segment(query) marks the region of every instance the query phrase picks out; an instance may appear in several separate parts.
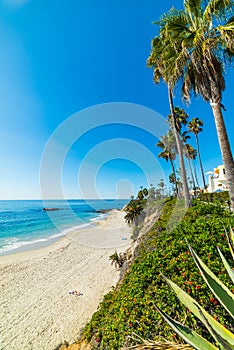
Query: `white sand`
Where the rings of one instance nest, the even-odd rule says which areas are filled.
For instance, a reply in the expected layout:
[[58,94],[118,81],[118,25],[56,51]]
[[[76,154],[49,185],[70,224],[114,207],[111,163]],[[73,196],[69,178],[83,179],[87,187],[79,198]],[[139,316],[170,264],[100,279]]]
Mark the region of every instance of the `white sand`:
[[[117,282],[119,273],[111,264],[109,257],[117,247],[118,252],[124,251],[130,244],[130,230],[124,222],[124,212],[113,210],[105,220],[97,222],[95,226],[87,228],[75,233],[71,232],[69,237],[64,238],[58,242],[48,247],[42,249],[0,257],[0,284],[1,288],[0,299],[1,310],[0,321],[0,349],[9,350],[51,350],[64,341],[72,342],[78,338],[80,332],[97,308],[102,298]],[[80,296],[69,295],[69,289],[80,291],[84,294]]]

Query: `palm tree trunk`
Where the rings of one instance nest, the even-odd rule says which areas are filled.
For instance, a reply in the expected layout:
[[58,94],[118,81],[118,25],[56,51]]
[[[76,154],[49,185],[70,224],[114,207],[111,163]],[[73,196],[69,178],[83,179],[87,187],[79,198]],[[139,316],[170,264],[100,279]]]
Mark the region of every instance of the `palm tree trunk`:
[[186,158],[188,159],[188,162],[190,170],[192,180],[193,184],[194,194],[196,197],[196,188],[193,172],[192,170],[190,158]]
[[175,167],[172,159],[169,158],[170,160],[171,165],[174,177],[175,177],[175,186],[176,192],[177,198],[179,193],[178,190],[177,179],[176,174]]
[[206,186],[204,172],[202,163],[200,153],[200,149],[198,140],[198,136],[199,135],[195,134],[196,140],[197,151],[199,162],[202,175],[203,185],[205,190]]
[[170,108],[173,122],[173,129],[175,136],[177,146],[178,150],[180,164],[182,181],[183,192],[185,201],[185,204],[186,208],[191,207],[191,197],[189,191],[186,174],[184,160],[183,156],[182,143],[179,135],[176,129],[175,122],[175,117],[173,101],[172,96],[172,90],[170,86],[168,84],[168,91]]
[[211,100],[210,104],[213,111],[217,132],[219,142],[223,161],[224,165],[226,178],[227,180],[227,184],[230,196],[232,210],[234,211],[234,163],[229,141],[224,121],[221,109],[220,103],[212,102]]
[[197,184],[197,188],[200,189],[199,181],[198,180],[196,168],[195,161],[193,158],[193,162],[194,176]]

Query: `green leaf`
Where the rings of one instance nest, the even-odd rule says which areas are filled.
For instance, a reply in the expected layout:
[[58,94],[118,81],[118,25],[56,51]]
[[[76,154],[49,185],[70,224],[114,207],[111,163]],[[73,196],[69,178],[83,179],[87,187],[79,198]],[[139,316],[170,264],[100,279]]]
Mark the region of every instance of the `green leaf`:
[[198,256],[192,249],[189,245],[189,248],[194,260],[200,271],[204,279],[208,285],[211,290],[225,308],[234,319],[234,297],[230,290],[216,277],[213,273],[203,262]]
[[229,236],[226,230],[225,230],[229,246],[229,248],[233,258],[234,260],[234,233],[231,227],[230,228],[230,232]]
[[[204,318],[205,317],[214,331],[212,335],[216,341],[218,341],[217,336],[214,336],[217,334],[231,344],[234,345],[234,335],[228,330],[218,322],[201,307],[195,300],[184,291],[177,285],[173,282],[164,276],[163,276],[169,285],[174,291],[181,302],[198,318],[203,322]],[[201,311],[202,313],[204,316],[201,315]]]
[[217,343],[218,343],[221,349],[226,350],[232,350],[234,349],[234,345],[232,345],[229,343],[224,339],[217,333],[215,331],[209,323],[209,322],[206,318],[204,314],[203,314],[201,309],[199,309],[200,315],[201,313],[203,323],[204,323],[209,331],[214,337],[216,340],[217,338]]
[[156,306],[156,309],[167,322],[184,340],[196,349],[199,350],[205,350],[203,349],[210,350],[217,350],[219,349],[203,338],[195,332],[189,328],[174,320],[160,309],[160,308]]
[[222,260],[225,267],[229,275],[232,280],[233,284],[234,282],[234,272],[223,255],[219,248],[217,248]]

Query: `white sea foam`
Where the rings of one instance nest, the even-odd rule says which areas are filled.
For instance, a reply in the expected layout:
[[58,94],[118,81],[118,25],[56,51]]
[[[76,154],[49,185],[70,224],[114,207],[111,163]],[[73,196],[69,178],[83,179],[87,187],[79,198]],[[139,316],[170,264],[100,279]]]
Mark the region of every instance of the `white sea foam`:
[[40,247],[40,243],[47,242],[49,246],[49,241],[54,240],[60,237],[65,236],[68,234],[77,230],[80,230],[86,227],[88,227],[92,225],[91,221],[96,221],[102,219],[103,214],[102,214],[96,218],[92,219],[90,219],[90,222],[83,224],[77,225],[64,230],[59,233],[51,235],[47,237],[35,239],[36,240],[24,241],[17,241],[17,238],[11,237],[4,242],[7,244],[0,248],[0,255],[4,255],[7,253],[9,254],[12,250],[12,253],[16,253],[17,251],[22,249],[23,251],[22,247],[32,245],[32,249],[34,249],[38,244]]
[[80,230],[86,227],[91,226],[91,223],[84,223],[86,224],[82,224],[71,227],[62,231],[64,232],[61,234],[65,235],[72,232],[76,230]]
[[17,242],[15,238],[9,239],[8,240],[8,244],[0,248],[0,255],[3,253],[17,250],[22,247],[24,246],[33,245],[33,246],[40,243],[55,239],[64,235],[63,233],[58,233],[60,234],[55,234],[50,236],[46,238],[42,238],[29,241],[19,241]]
[[103,220],[107,215],[108,214],[100,214],[98,217],[90,219],[91,222],[100,221],[98,220]]

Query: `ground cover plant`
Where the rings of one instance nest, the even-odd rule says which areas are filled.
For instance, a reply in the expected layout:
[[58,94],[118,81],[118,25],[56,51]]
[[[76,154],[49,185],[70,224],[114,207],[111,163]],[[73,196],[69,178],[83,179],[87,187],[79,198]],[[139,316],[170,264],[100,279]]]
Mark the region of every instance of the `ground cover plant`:
[[228,201],[230,201],[229,192],[227,191],[222,191],[224,192],[207,193],[200,193],[199,195],[199,199],[206,202],[211,202],[211,203],[215,201],[219,201],[220,203],[224,203]]
[[[196,349],[201,350],[205,349],[213,350],[221,349],[232,350],[234,347],[234,333],[231,332],[224,327],[217,320],[204,310],[200,304],[196,301],[187,293],[172,281],[164,277],[169,285],[174,291],[181,302],[205,325],[208,331],[214,339],[217,347],[206,340],[196,333],[191,329],[180,323],[175,321],[157,307],[158,311],[173,329],[188,343]],[[204,280],[212,292],[214,296],[228,312],[234,320],[234,295],[220,280],[203,262],[193,250],[191,246],[189,246],[193,259],[197,266]],[[233,283],[234,283],[234,272],[219,249],[217,248],[221,259]],[[227,238],[231,254],[234,259],[234,234],[231,228],[230,233],[226,232]]]
[[120,349],[124,345],[134,344],[132,338],[133,332],[145,339],[162,340],[166,339],[170,341],[182,343],[183,341],[165,322],[155,308],[155,303],[170,316],[189,327],[211,342],[213,341],[205,326],[185,307],[180,303],[175,295],[168,287],[162,275],[163,274],[174,281],[178,286],[182,288],[193,298],[202,305],[210,314],[227,328],[233,332],[232,320],[206,285],[194,263],[185,240],[190,243],[204,262],[233,293],[234,287],[219,257],[216,247],[219,247],[230,263],[231,258],[224,228],[234,227],[234,216],[225,207],[215,203],[204,203],[196,200],[193,207],[189,208],[179,224],[178,220],[182,208],[178,207],[178,215],[174,214],[174,221],[168,223],[176,201],[172,199],[166,202],[161,215],[150,231],[144,238],[141,244],[138,257],[133,264],[120,285],[105,296],[103,301],[84,331],[83,338],[92,342],[93,349]]

